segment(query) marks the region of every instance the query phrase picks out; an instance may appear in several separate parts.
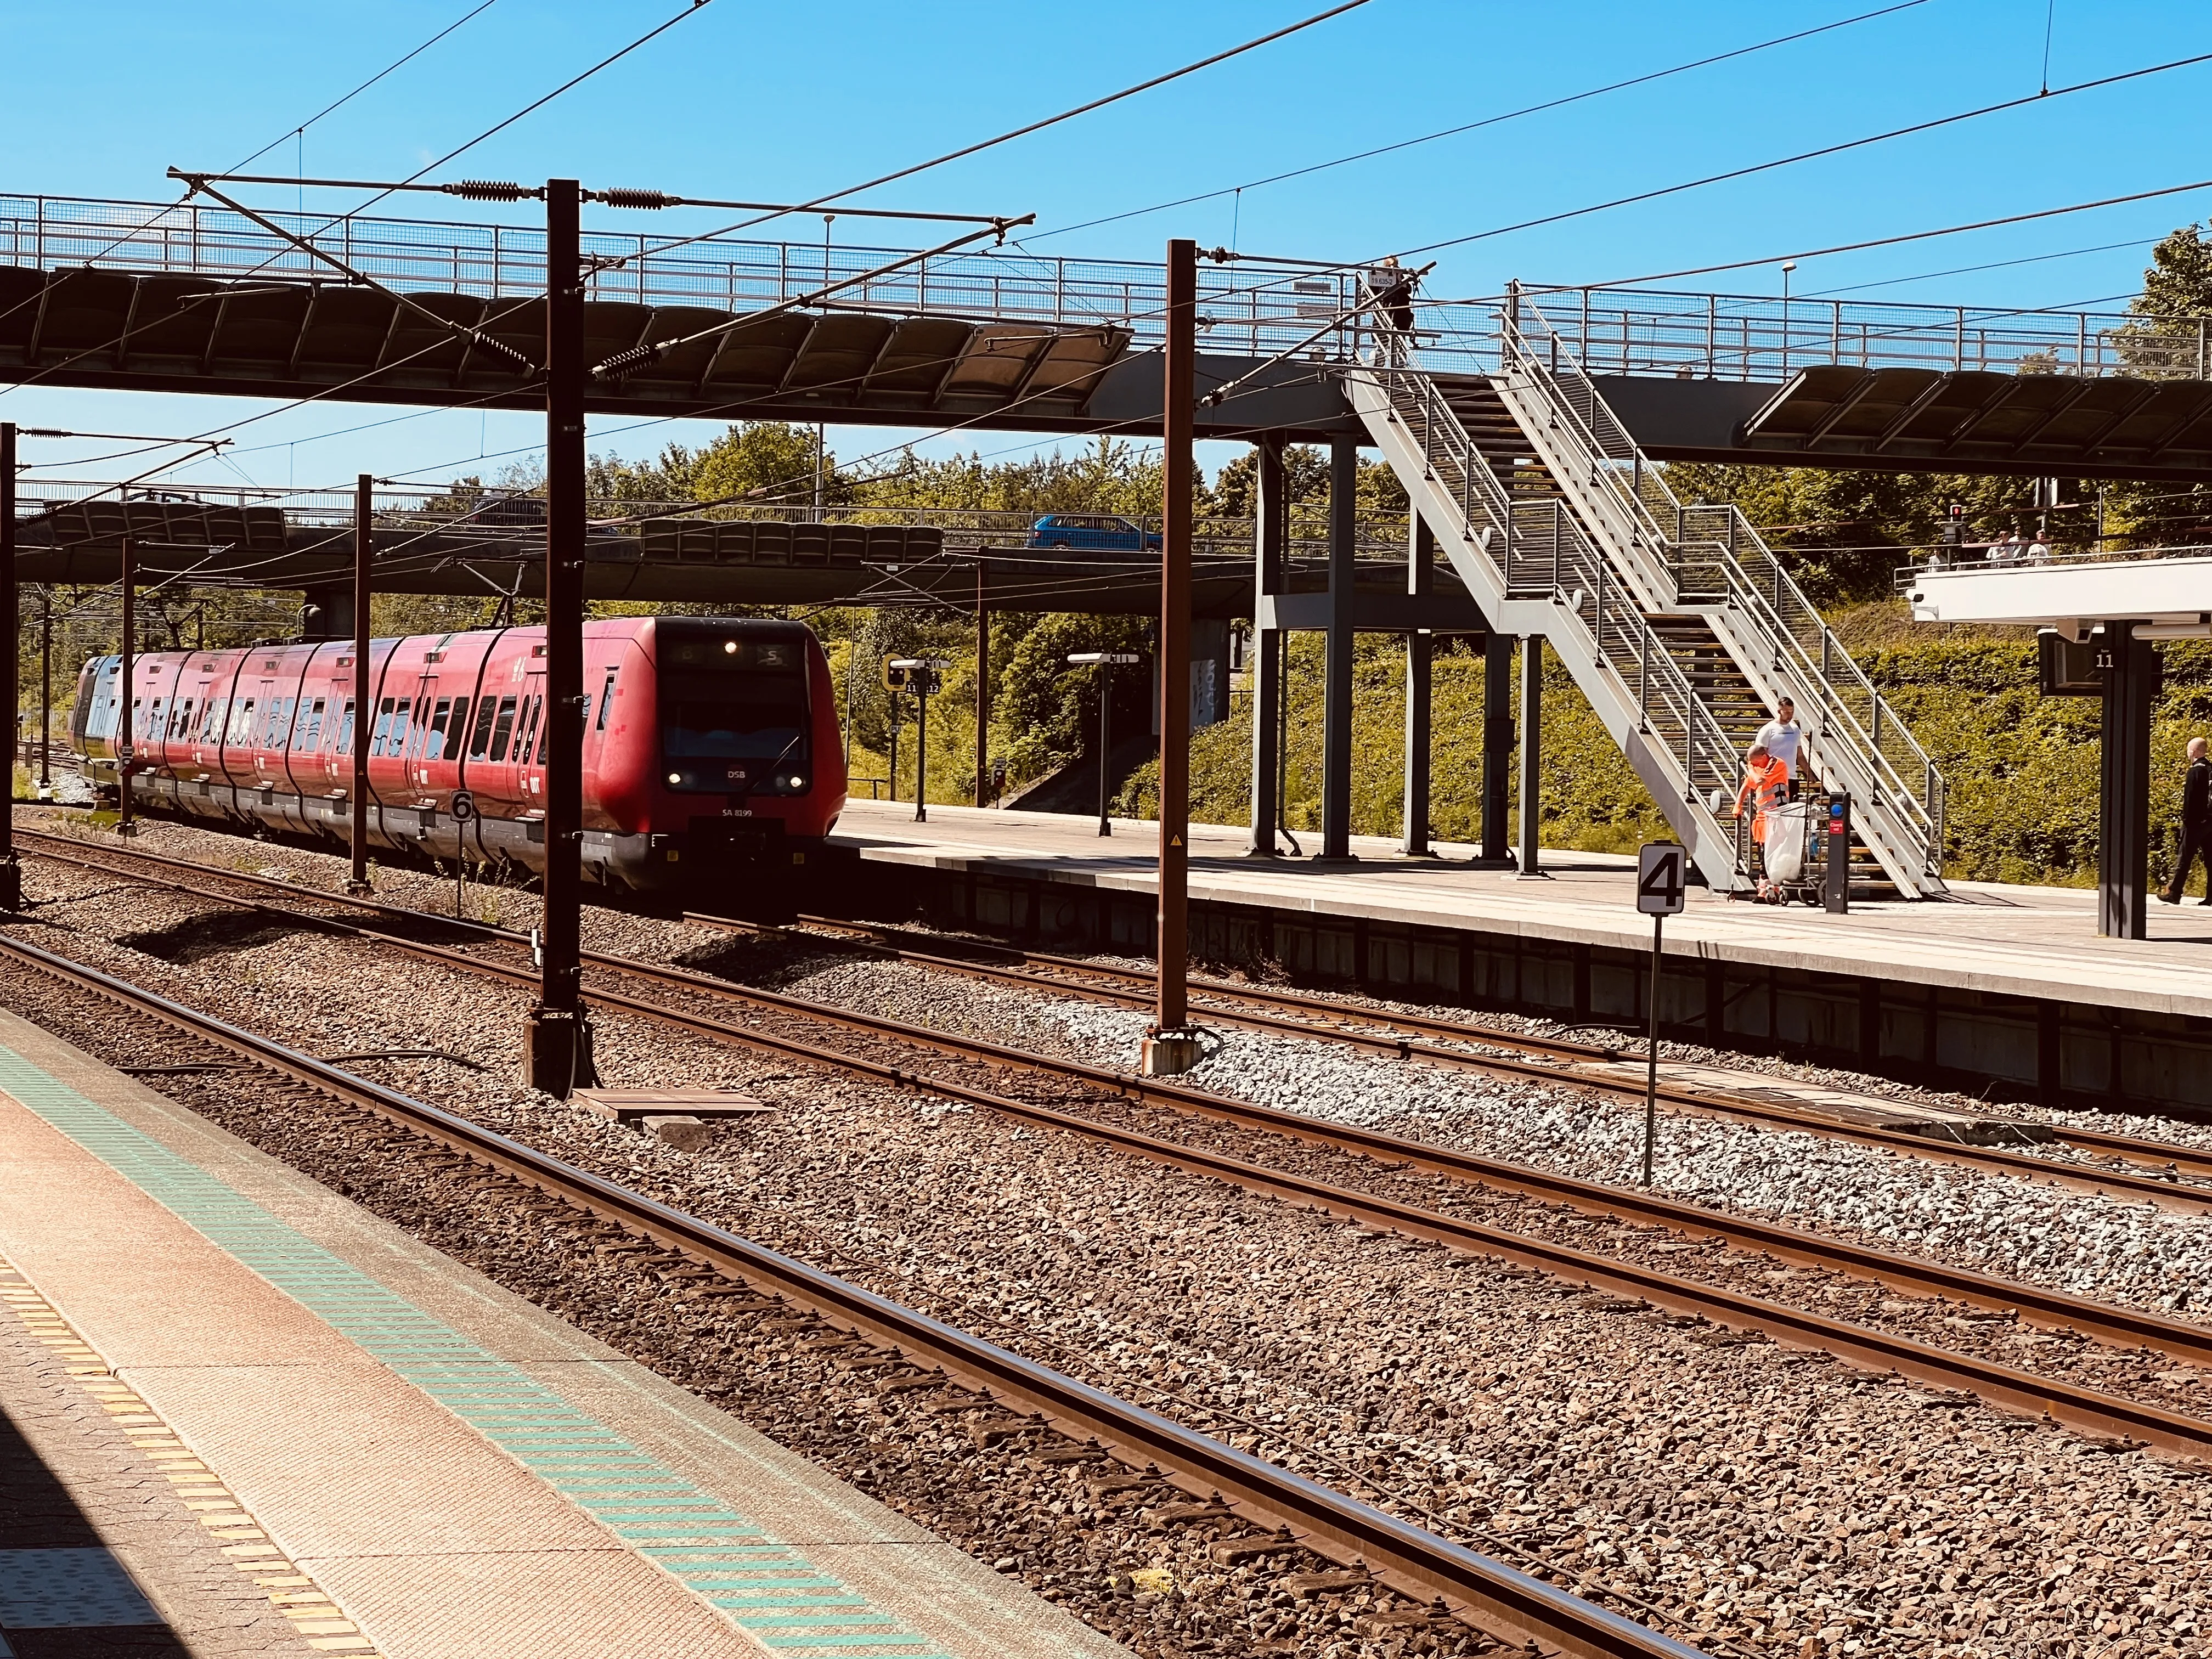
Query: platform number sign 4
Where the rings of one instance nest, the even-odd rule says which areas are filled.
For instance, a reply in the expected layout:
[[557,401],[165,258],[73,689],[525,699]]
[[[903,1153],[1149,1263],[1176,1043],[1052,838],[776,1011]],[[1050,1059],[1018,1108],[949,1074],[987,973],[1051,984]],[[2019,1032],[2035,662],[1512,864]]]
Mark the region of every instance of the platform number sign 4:
[[1643,846],[1639,852],[1637,888],[1637,908],[1640,913],[1656,915],[1680,914],[1685,909],[1687,872],[1686,848],[1676,843],[1654,843]]

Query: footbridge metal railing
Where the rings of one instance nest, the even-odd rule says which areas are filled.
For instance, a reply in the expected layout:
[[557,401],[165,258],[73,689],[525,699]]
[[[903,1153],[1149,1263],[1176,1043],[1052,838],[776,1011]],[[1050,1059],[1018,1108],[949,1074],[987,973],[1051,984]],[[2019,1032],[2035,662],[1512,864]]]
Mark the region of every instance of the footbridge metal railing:
[[[249,279],[344,284],[329,265],[238,213],[199,203],[153,204],[0,193],[0,264],[49,270],[91,269],[228,280]],[[844,291],[831,309],[1129,330],[1140,344],[1159,341],[1166,299],[1164,266],[1153,263],[1076,258],[1025,252],[1017,246],[923,258]],[[855,243],[759,240],[718,235],[674,247],[675,233],[590,231],[582,237],[593,300],[665,307],[707,307],[738,314],[791,301],[910,255],[911,251]],[[274,211],[264,216],[385,285],[409,292],[461,294],[487,299],[535,295],[545,288],[544,232],[533,226]],[[1357,319],[1328,327],[1359,307],[1364,272],[1260,259],[1200,266],[1200,331],[1204,349],[1218,353],[1340,360],[1351,354]]]

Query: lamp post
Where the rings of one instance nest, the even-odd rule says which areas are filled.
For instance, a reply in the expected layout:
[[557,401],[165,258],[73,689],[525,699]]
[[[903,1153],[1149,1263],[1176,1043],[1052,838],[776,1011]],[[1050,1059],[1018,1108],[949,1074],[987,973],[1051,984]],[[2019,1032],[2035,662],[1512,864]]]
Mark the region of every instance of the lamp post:
[[1796,260],[1784,261],[1781,266],[1782,283],[1782,368],[1784,378],[1788,377],[1790,350],[1790,292],[1791,275],[1797,267]]
[[902,690],[914,694],[917,700],[915,822],[927,822],[926,769],[927,765],[927,713],[929,696],[941,688],[941,672],[950,665],[947,659],[892,659],[886,665],[886,683],[894,692]]
[[1098,835],[1103,837],[1111,836],[1109,790],[1109,761],[1110,754],[1110,713],[1114,668],[1117,665],[1134,665],[1142,660],[1136,653],[1087,652],[1070,654],[1066,660],[1073,666],[1095,666],[1099,670],[1098,801]]

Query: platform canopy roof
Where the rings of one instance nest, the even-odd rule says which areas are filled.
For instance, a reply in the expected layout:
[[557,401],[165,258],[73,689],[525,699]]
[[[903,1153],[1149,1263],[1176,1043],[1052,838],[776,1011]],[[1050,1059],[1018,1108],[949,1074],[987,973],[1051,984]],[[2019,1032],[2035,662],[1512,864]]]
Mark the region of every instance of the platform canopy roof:
[[1922,564],[1905,578],[1905,595],[1916,622],[2068,627],[2078,622],[2130,620],[2159,627],[2212,630],[2212,548],[2191,548],[2129,556],[2073,557],[2037,565],[1971,563],[1951,567]]

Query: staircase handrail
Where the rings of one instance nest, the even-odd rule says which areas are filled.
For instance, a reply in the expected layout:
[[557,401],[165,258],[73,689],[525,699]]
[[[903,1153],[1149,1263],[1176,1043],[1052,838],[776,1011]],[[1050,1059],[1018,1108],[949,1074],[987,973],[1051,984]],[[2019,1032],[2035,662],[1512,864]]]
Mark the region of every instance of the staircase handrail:
[[[1559,560],[1555,539],[1550,599],[1582,632],[1626,697],[1634,701],[1647,733],[1656,715],[1672,723],[1682,735],[1680,753],[1662,744],[1658,748],[1680,771],[1684,801],[1696,811],[1707,811],[1700,785],[1734,789],[1740,767],[1732,740],[1650,625],[1640,597],[1625,588],[1616,563],[1571,516],[1560,515],[1550,528],[1569,545],[1569,557]],[[1514,586],[1510,563],[1516,536],[1513,501],[1428,374],[1418,370],[1381,365],[1352,371],[1379,386],[1395,416],[1419,447],[1429,472],[1442,480],[1438,462],[1460,473],[1462,510],[1474,551],[1496,571],[1501,592]],[[1623,661],[1634,665],[1637,678],[1632,682]]]
[[[1828,723],[1841,722],[1852,746],[1875,767],[1874,784],[1903,808],[1923,839],[1920,851],[1927,872],[1940,875],[1944,782],[1939,769],[1739,508],[1731,503],[1686,508],[1602,399],[1580,365],[1566,356],[1559,331],[1515,286],[1501,314],[1501,363],[1544,397],[1550,419],[1581,442],[1590,479],[1613,504],[1615,526],[1628,526],[1632,547],[1647,544],[1662,550],[1679,595],[1686,552],[1693,545],[1715,550],[1730,605],[1750,612],[1764,636],[1786,650],[1790,667]],[[1818,659],[1783,611],[1808,618],[1818,629]],[[1690,535],[1690,515],[1722,514],[1721,534]],[[1893,744],[1921,780],[1916,790],[1887,751]],[[1583,390],[1589,409],[1582,408],[1559,372],[1564,368]],[[1535,349],[1524,319],[1541,331],[1546,349]],[[1759,567],[1756,575],[1745,565],[1747,547]],[[1863,722],[1852,707],[1855,697],[1868,711]],[[1616,464],[1629,461],[1626,480]]]

